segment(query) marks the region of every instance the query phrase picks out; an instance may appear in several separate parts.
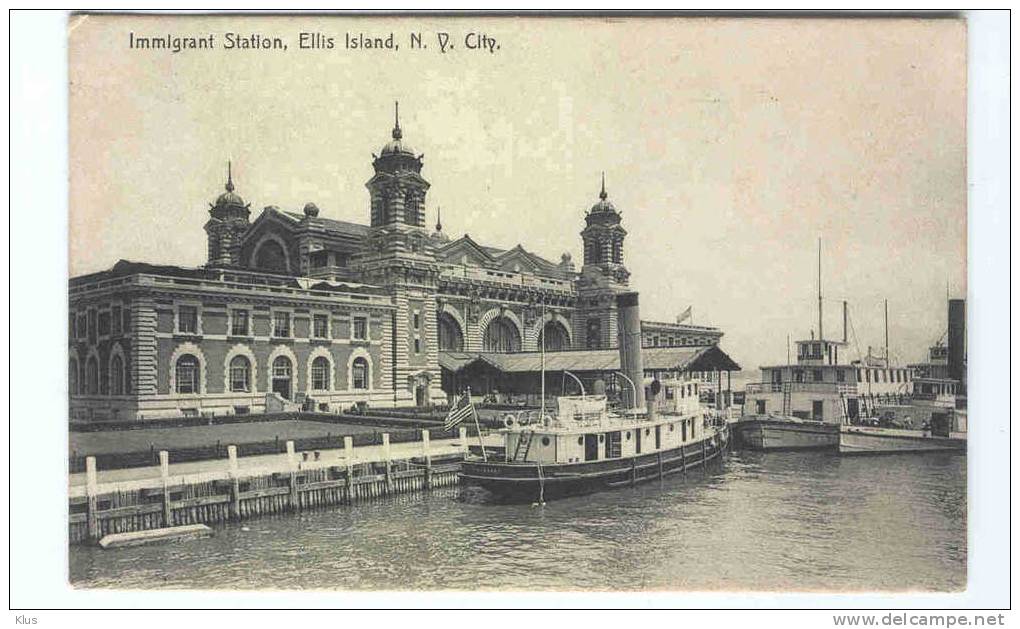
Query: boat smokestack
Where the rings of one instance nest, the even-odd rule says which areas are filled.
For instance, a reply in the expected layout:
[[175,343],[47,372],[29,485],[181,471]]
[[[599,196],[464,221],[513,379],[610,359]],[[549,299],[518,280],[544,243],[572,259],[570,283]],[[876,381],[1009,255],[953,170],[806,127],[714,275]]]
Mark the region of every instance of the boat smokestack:
[[618,344],[620,356],[620,369],[633,383],[634,387],[623,386],[623,400],[627,409],[637,409],[644,410],[646,405],[643,382],[644,372],[641,348],[641,327],[638,296],[638,292],[627,292],[615,296],[618,310]]
[[848,310],[847,301],[844,300],[843,303],[843,343],[847,343],[848,339],[847,332],[848,314]]
[[948,303],[948,369],[949,377],[960,382],[961,388],[965,390],[965,377],[964,366],[966,354],[966,328],[965,299],[950,299]]

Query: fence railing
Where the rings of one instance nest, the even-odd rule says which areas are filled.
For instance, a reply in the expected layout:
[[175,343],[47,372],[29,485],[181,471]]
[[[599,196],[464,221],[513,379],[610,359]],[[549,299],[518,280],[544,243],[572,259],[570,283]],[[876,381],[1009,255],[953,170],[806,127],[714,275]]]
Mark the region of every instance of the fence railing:
[[[369,433],[341,434],[292,439],[296,452],[344,448],[344,437],[352,437],[354,447],[382,445],[384,432]],[[159,451],[153,447],[147,450],[116,453],[95,454],[97,467],[104,470],[146,467],[159,465]],[[179,463],[219,459],[227,456],[228,444],[215,443],[205,446],[166,449],[173,461]],[[286,453],[286,440],[277,439],[229,444],[236,445],[238,456],[254,456]],[[421,441],[422,429],[387,430],[391,444]],[[87,454],[72,453],[69,459],[69,473],[80,473],[85,471]],[[430,430],[431,439],[436,440],[453,438],[459,436],[459,428],[448,430]],[[466,426],[469,436],[477,436],[477,430],[472,426]]]
[[748,383],[745,388],[745,393],[750,394],[775,393],[798,392],[821,393],[835,393],[849,395],[857,395],[857,388],[856,384],[813,382],[770,382],[766,383]]

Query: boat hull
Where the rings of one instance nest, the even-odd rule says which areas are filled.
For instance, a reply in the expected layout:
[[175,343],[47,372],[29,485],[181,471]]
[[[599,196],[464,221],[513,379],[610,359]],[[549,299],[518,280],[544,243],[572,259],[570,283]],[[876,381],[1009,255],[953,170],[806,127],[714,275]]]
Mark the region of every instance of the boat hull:
[[735,438],[740,446],[748,449],[769,451],[775,450],[836,449],[839,443],[839,425],[816,422],[811,423],[786,421],[779,419],[744,419],[733,424]]
[[724,426],[719,431],[682,447],[623,458],[586,462],[543,465],[497,461],[463,461],[460,476],[461,484],[481,487],[492,494],[498,502],[539,502],[630,486],[675,474],[699,467],[720,456],[728,442],[728,429]]
[[839,435],[839,453],[844,454],[871,454],[948,451],[966,452],[967,442],[965,437],[955,437],[925,436],[925,433],[918,431],[852,426],[844,426]]

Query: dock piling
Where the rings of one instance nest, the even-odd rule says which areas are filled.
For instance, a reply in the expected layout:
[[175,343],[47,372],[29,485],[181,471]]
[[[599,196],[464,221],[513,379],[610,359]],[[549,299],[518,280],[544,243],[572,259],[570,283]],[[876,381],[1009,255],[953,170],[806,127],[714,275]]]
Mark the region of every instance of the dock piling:
[[237,455],[237,449],[236,445],[230,445],[227,447],[228,461],[228,468],[231,480],[229,517],[233,521],[237,521],[241,520],[240,499],[239,470]]
[[163,510],[163,520],[165,528],[173,526],[173,521],[169,490],[169,455],[167,450],[160,450],[159,456],[161,472],[162,488]]
[[423,455],[425,462],[425,472],[424,483],[426,489],[432,489],[432,465],[430,449],[430,432],[427,430],[422,430],[422,441]]
[[393,493],[392,467],[390,441],[390,437],[389,433],[382,433],[382,442],[385,471],[385,483],[387,495]]
[[90,456],[86,458],[86,485],[87,507],[87,535],[89,540],[94,543],[98,543],[100,537],[98,513],[98,490],[96,460],[94,456]]
[[346,466],[346,479],[347,499],[348,503],[354,503],[354,487],[353,482],[354,478],[353,469],[353,458],[354,454],[353,447],[353,437],[349,436],[344,436],[344,455]]

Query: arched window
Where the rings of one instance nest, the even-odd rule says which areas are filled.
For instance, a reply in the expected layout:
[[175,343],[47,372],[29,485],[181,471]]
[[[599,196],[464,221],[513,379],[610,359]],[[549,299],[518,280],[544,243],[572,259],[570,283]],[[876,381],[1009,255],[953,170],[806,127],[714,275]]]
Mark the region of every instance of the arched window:
[[352,362],[352,379],[351,388],[356,389],[368,389],[368,364],[365,358],[359,357]]
[[502,353],[519,352],[521,348],[521,341],[519,333],[513,323],[505,317],[501,316],[494,319],[488,324],[483,341],[483,351]]
[[70,357],[69,362],[68,376],[69,378],[69,391],[70,395],[77,395],[79,392],[78,388],[79,380],[78,363],[76,359]]
[[318,391],[325,391],[330,389],[330,365],[328,359],[320,355],[312,361],[311,371],[312,389]]
[[286,399],[291,399],[292,391],[292,371],[293,367],[290,359],[285,356],[277,356],[273,362],[272,367],[272,390]]
[[86,378],[87,394],[94,395],[98,394],[99,388],[99,369],[98,360],[94,357],[92,357],[87,360],[86,367]]
[[439,313],[438,320],[439,349],[442,351],[463,351],[464,348],[463,335],[459,325],[455,319],[448,313]]
[[255,264],[257,268],[274,271],[288,271],[287,258],[284,250],[280,243],[274,240],[267,240],[260,244],[255,257]]
[[405,194],[404,207],[404,222],[409,225],[417,225],[417,201],[415,193],[410,191]]
[[559,321],[550,321],[545,324],[538,337],[538,347],[541,351],[544,342],[544,347],[546,351],[562,351],[569,348],[569,337],[566,329]]
[[110,365],[110,395],[122,395],[124,392],[124,372],[123,359],[118,354],[112,358]]
[[200,368],[198,359],[194,356],[189,354],[185,354],[178,358],[175,367],[176,392],[180,394],[191,394],[199,392],[199,386]]
[[229,366],[229,381],[230,391],[235,392],[251,392],[251,364],[248,358],[242,355],[238,355],[231,359]]

